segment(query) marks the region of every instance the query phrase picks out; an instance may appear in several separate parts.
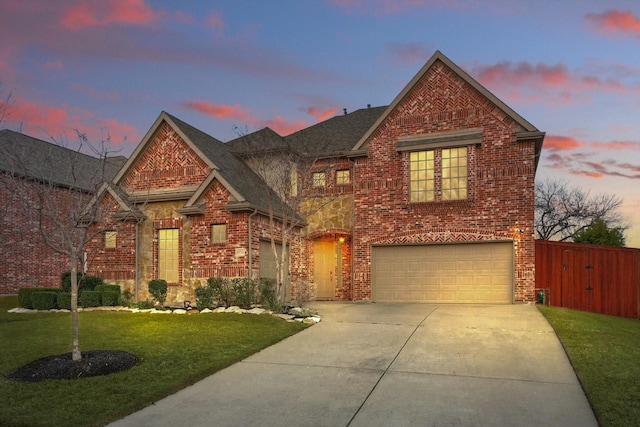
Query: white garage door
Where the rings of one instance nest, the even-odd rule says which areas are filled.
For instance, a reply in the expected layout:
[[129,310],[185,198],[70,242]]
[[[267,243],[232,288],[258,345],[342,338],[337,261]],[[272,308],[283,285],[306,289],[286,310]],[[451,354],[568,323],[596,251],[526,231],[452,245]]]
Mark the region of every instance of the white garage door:
[[374,301],[442,303],[511,303],[513,284],[513,247],[511,242],[493,242],[489,243],[422,245],[401,245],[372,247],[372,296]]

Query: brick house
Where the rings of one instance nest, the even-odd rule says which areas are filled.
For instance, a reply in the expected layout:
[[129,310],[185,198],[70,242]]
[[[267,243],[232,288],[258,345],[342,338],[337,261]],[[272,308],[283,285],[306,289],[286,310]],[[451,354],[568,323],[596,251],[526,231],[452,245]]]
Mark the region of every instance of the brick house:
[[[108,159],[100,159],[10,130],[0,130],[0,252],[3,260],[0,264],[0,294],[16,294],[21,287],[60,287],[62,272],[69,270],[69,256],[56,251],[43,238],[42,232],[47,226],[47,217],[56,217],[62,225],[75,206],[79,213],[105,178],[112,179],[125,161],[124,157],[112,157]],[[46,213],[39,216],[39,209],[43,205]],[[55,238],[55,229],[51,228],[50,232]]]
[[[140,299],[146,296],[146,284],[153,278],[166,278],[170,284],[169,301],[192,300],[194,288],[213,276],[273,276],[274,255],[269,242],[288,227],[287,218],[302,217],[291,229],[290,281],[307,280],[316,283],[318,299],[438,302],[487,302],[508,303],[534,300],[534,180],[544,135],[438,51],[388,106],[364,109],[340,115],[284,137],[267,128],[225,144],[163,111],[112,182],[104,185],[97,196],[105,218],[122,220],[89,245],[88,271],[133,291]],[[286,191],[274,185],[276,174],[284,170],[290,178]],[[259,165],[272,165],[271,173],[261,173]]]

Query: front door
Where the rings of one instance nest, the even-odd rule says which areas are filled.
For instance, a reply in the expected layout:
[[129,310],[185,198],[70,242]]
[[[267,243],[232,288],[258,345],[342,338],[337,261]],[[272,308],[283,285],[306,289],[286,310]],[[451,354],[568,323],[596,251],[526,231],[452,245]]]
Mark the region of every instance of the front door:
[[336,242],[332,240],[316,240],[313,245],[314,249],[314,281],[317,286],[317,298],[334,298],[336,285]]

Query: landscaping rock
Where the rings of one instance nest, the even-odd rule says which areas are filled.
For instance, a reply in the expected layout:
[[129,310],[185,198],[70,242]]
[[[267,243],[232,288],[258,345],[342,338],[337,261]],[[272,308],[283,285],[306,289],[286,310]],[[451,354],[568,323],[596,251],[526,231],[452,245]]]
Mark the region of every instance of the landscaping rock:
[[214,313],[213,312],[213,311],[208,308],[206,308],[202,310],[201,309],[200,314]]
[[224,313],[226,310],[226,308],[224,307],[218,307],[211,312],[216,313]]
[[280,318],[288,321],[294,319],[295,316],[294,316],[290,314],[276,313],[278,314],[274,314],[275,317],[279,317]]
[[38,310],[33,310],[20,307],[18,307],[8,310],[9,313],[36,313],[37,311]]
[[235,306],[231,306],[227,308],[226,307],[225,313],[234,313],[242,309],[239,308],[241,307]]
[[173,314],[186,314],[187,312],[187,310],[183,309],[177,309],[173,311]]
[[266,310],[262,308],[258,307],[255,307],[249,310],[245,312],[247,313],[250,314],[262,315],[261,314],[265,313]]

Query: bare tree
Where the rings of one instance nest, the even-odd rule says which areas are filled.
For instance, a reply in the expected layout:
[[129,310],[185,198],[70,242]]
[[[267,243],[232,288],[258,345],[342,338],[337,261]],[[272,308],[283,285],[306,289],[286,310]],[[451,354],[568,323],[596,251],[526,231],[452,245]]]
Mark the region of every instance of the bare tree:
[[[274,132],[267,128],[249,135],[241,135],[241,139],[235,142],[232,149],[240,156],[261,179],[266,188],[262,189],[266,197],[269,223],[270,242],[276,265],[276,291],[277,301],[280,305],[285,302],[288,282],[291,275],[291,250],[299,233],[297,231],[307,225],[306,219],[336,199],[331,192],[334,182],[328,179],[331,169],[330,161],[321,158],[324,146],[317,146],[302,152],[301,147],[293,146]],[[314,181],[314,174],[326,177],[324,182],[320,184]],[[278,244],[282,245],[278,251]]]
[[[25,209],[25,213],[36,220],[40,236],[51,250],[67,257],[71,279],[72,358],[75,362],[81,359],[78,319],[78,287],[77,273],[82,261],[85,245],[98,233],[102,233],[105,229],[96,229],[88,227],[100,217],[100,203],[90,203],[101,184],[113,177],[120,164],[109,157],[108,141],[103,141],[99,147],[91,145],[85,134],[76,132],[80,142],[78,150],[71,150],[56,144],[50,144],[36,140],[30,141],[37,145],[3,144],[2,153],[6,161],[12,165],[13,171],[5,176],[13,182],[16,195]],[[89,156],[80,152],[85,147],[89,148],[95,156]]]
[[622,230],[626,230],[625,220],[619,209],[624,201],[615,195],[607,194],[592,195],[589,191],[585,191],[577,187],[569,187],[566,181],[547,180],[536,184],[535,189],[535,226],[536,238],[544,240],[556,240],[563,241],[572,240],[574,236],[598,220],[603,221],[608,227]]

